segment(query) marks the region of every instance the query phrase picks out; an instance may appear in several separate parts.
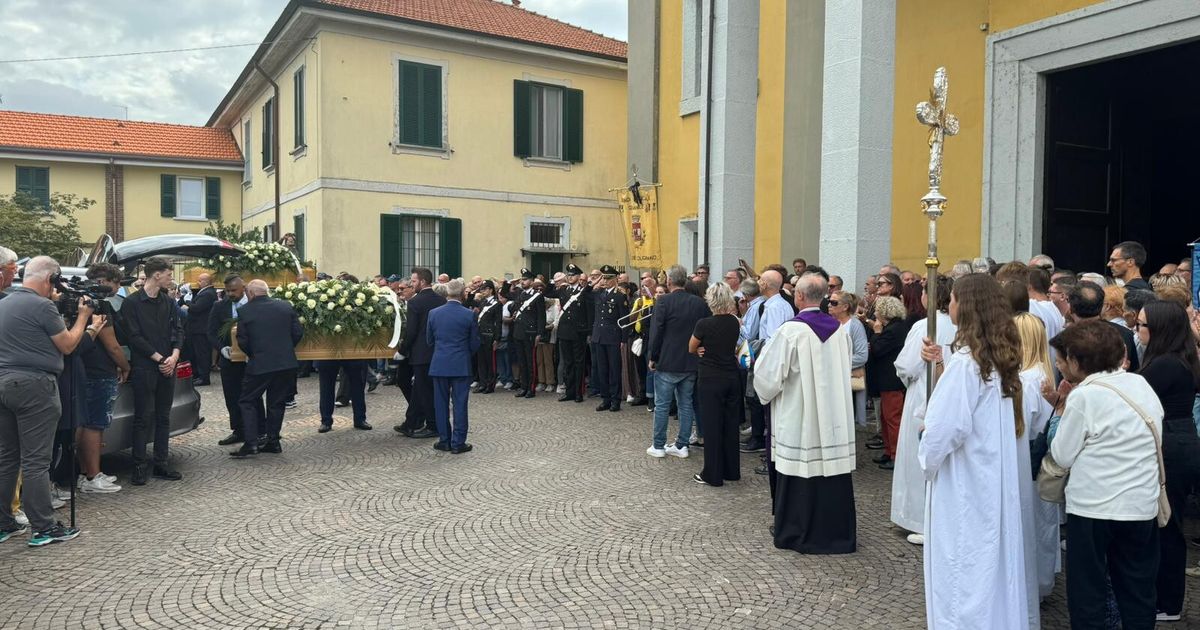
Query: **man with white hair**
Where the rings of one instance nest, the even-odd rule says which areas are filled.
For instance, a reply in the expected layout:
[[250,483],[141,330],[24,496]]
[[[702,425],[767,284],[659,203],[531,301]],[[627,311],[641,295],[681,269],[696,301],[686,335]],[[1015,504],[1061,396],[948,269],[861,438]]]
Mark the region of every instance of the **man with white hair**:
[[[468,406],[472,369],[472,358],[479,348],[481,343],[478,324],[474,313],[463,305],[465,286],[461,280],[455,279],[446,283],[447,303],[429,312],[424,336],[433,353],[428,372],[433,381],[434,393],[433,403],[439,439],[433,448],[456,455],[471,451],[473,447],[466,440],[468,429]],[[453,425],[450,419],[451,396],[453,399]]]
[[[254,455],[261,452],[281,454],[281,431],[287,403],[295,388],[296,371],[299,364],[294,349],[303,337],[304,332],[295,311],[287,301],[269,297],[267,284],[262,280],[256,279],[246,284],[245,295],[250,301],[238,310],[237,342],[248,358],[245,370],[243,391],[239,401],[244,425],[242,431],[245,440],[241,448],[230,455],[239,458]],[[256,408],[265,393],[266,398],[265,417],[261,417]],[[256,436],[266,435],[266,441],[260,446]]]
[[17,269],[16,263],[17,255],[10,249],[0,246],[0,299],[4,298],[15,277]]
[[1029,267],[1035,268],[1039,268],[1051,273],[1055,270],[1055,265],[1054,261],[1050,256],[1043,254],[1038,254],[1029,259]]
[[[53,520],[49,472],[55,433],[62,412],[58,389],[58,376],[64,369],[64,355],[74,352],[85,334],[94,338],[106,324],[104,316],[92,316],[93,308],[87,299],[79,299],[78,313],[70,330],[66,329],[63,318],[49,299],[53,289],[50,277],[59,272],[59,264],[47,256],[38,256],[26,264],[23,284],[0,303],[0,394],[0,543],[33,527],[34,533],[28,544],[38,546],[74,539],[80,531]],[[30,525],[17,524],[8,503],[15,493],[18,473],[22,474],[24,507]]]
[[[788,301],[781,294],[783,277],[777,270],[769,269],[759,277],[760,294],[763,301],[756,306],[752,305],[754,316],[748,311],[743,325],[742,336],[754,345],[759,346],[767,342],[781,325],[794,317],[795,313]],[[769,419],[769,409],[762,407],[760,412],[757,401],[751,399],[751,434],[748,440],[741,445],[741,452],[751,453],[766,451],[765,426]]]
[[847,328],[819,308],[829,289],[826,279],[809,273],[799,279],[795,299],[801,313],[774,333],[755,362],[754,389],[761,402],[772,407],[770,461],[773,466],[774,546],[807,554],[842,554],[856,551],[856,519],[851,474],[855,467],[854,415],[850,382],[852,343]]

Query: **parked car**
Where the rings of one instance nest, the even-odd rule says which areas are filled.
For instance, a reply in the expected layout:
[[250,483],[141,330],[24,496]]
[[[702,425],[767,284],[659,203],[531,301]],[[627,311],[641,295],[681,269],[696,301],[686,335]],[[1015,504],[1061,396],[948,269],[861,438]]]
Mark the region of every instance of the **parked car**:
[[[125,285],[133,284],[138,266],[147,258],[161,256],[181,262],[197,258],[210,258],[217,255],[234,256],[241,255],[243,251],[228,242],[209,236],[177,234],[168,234],[135,239],[117,244],[107,235],[100,237],[90,253],[83,257],[75,267],[62,267],[61,273],[64,278],[85,277],[87,265],[99,261],[110,262],[123,268],[127,277]],[[191,363],[181,361],[176,368],[175,392],[170,417],[170,432],[172,437],[183,435],[198,428],[205,420],[200,414],[200,396],[192,384],[193,373]],[[131,385],[125,382],[119,387],[117,399],[114,404],[112,422],[105,434],[103,454],[115,453],[131,447],[134,410],[134,397]],[[154,430],[151,422],[147,435],[147,443],[152,444]],[[21,265],[15,284],[19,285],[23,269]]]

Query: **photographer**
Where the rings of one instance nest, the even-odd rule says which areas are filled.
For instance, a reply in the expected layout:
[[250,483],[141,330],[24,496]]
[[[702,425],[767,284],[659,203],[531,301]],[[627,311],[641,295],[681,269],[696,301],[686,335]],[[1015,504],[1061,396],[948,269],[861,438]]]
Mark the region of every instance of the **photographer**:
[[[80,491],[90,493],[110,493],[120,491],[121,487],[115,484],[115,478],[100,472],[100,454],[103,434],[111,422],[113,405],[117,397],[119,383],[124,383],[128,378],[131,369],[115,333],[120,298],[114,300],[111,296],[105,300],[111,307],[110,321],[100,331],[94,340],[85,339],[79,348],[87,378],[86,393],[87,411],[76,433],[77,454],[82,474],[79,484]],[[109,263],[95,263],[88,268],[87,278],[102,287],[109,289],[114,296],[119,289],[122,272],[117,266]]]
[[156,478],[175,481],[182,479],[182,475],[167,466],[170,431],[170,415],[174,392],[175,369],[180,357],[183,339],[183,330],[178,308],[168,295],[168,288],[172,283],[173,272],[170,263],[162,258],[151,258],[144,263],[145,280],[141,290],[125,299],[121,311],[121,319],[131,351],[132,363],[131,381],[134,389],[135,407],[132,448],[134,464],[131,483],[140,487],[147,482],[146,440],[147,424],[154,421],[154,447],[153,474]]
[[[0,497],[10,497],[14,493],[19,470],[24,480],[23,504],[34,533],[29,542],[30,547],[74,539],[80,532],[53,520],[50,492],[49,469],[55,431],[61,415],[61,404],[58,393],[57,376],[63,369],[63,355],[73,352],[85,335],[96,335],[105,324],[104,316],[94,315],[90,299],[80,298],[74,325],[68,330],[50,297],[52,292],[51,277],[59,272],[59,264],[47,256],[38,256],[26,264],[22,286],[13,290],[0,304],[0,457]],[[26,527],[18,525],[9,510],[0,510],[0,542],[25,531]]]

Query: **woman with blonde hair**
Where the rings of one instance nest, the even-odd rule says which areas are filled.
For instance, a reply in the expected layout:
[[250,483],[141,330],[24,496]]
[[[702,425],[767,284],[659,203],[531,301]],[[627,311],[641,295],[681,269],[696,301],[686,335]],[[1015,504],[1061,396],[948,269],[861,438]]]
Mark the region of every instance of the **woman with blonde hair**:
[[702,432],[705,437],[704,464],[701,472],[692,476],[695,482],[712,486],[721,486],[726,481],[740,480],[740,462],[738,432],[744,395],[739,374],[737,355],[740,325],[732,292],[727,283],[719,282],[707,288],[705,298],[712,315],[697,322],[689,344],[689,352],[699,355],[696,389]]

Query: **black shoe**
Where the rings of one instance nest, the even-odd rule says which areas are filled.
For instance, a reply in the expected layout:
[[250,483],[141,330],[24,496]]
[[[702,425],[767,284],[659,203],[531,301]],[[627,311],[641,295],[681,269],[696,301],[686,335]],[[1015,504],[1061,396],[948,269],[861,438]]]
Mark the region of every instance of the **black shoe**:
[[368,431],[373,429],[372,425],[365,421],[360,423],[356,423],[353,425],[354,429],[360,430],[364,430]]
[[318,433],[326,433],[332,430],[332,423],[321,423],[318,429]]
[[380,382],[377,380],[368,384],[367,392],[370,393],[374,392],[379,386]]
[[610,412],[618,412],[622,409],[621,408],[619,403],[614,403],[609,409]]
[[648,404],[648,398],[644,397],[639,397],[629,404],[632,406],[643,406]]
[[575,402],[578,403],[583,403],[584,399],[581,395],[577,395],[575,398]]
[[884,443],[883,445],[882,441],[877,443],[873,442],[867,442],[865,445],[867,449],[874,450],[880,450],[884,448]]
[[452,448],[450,452],[455,455],[465,453],[473,450],[473,446],[469,443],[465,443],[457,448]]
[[879,464],[879,468],[886,470],[893,470],[895,465],[894,466],[894,461],[890,460],[883,462]]
[[433,445],[433,449],[440,451],[448,452],[451,450],[449,444],[446,442],[439,441]]
[[424,439],[438,436],[437,431],[427,428],[423,428],[425,429],[420,429],[413,432],[410,437],[417,439]]
[[393,430],[398,433],[407,437],[412,437],[413,431],[407,427],[403,425],[394,425]]
[[495,385],[490,385],[480,393],[484,394],[490,394],[495,392]]
[[207,386],[211,384],[209,380],[193,379],[192,383],[194,387]]
[[334,405],[335,408],[342,408],[348,406],[348,401],[339,400],[335,400]]
[[514,397],[518,398],[522,398],[526,396],[526,390],[522,389],[518,389],[515,394]]
[[596,411],[599,412],[607,411],[611,409],[611,404],[607,402],[600,404],[596,409]]
[[762,465],[755,468],[753,473],[760,475],[768,475],[769,471],[766,465]]
[[485,393],[486,389],[487,388],[481,387],[476,387],[471,390],[471,393],[476,395]]
[[131,484],[137,486],[144,486],[147,482],[147,472],[145,464],[135,464],[131,477]]
[[154,478],[172,481],[178,481],[183,479],[182,474],[176,471],[163,466],[154,466],[152,475],[153,473]]
[[243,443],[243,445],[237,450],[230,452],[230,456],[236,458],[242,458],[255,455],[260,451],[255,445],[248,443]]
[[601,395],[597,393],[589,393],[586,398],[597,398],[601,397]]
[[232,432],[230,435],[223,439],[218,442],[218,445],[222,446],[226,446],[230,445],[245,442],[241,434],[237,432]]
[[278,438],[268,439],[266,443],[259,447],[259,452],[262,453],[278,454],[282,453],[281,441]]
[[565,394],[559,398],[557,402],[566,402],[576,400],[576,396],[569,394]]
[[739,452],[748,453],[762,452],[766,450],[765,443],[761,440],[752,439],[740,445]]
[[526,392],[525,397],[530,399],[535,398],[535,392],[532,388]]
[[892,461],[890,457],[885,454],[883,454],[880,456],[872,459],[873,462],[877,464],[883,464]]

